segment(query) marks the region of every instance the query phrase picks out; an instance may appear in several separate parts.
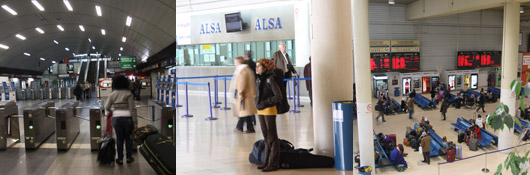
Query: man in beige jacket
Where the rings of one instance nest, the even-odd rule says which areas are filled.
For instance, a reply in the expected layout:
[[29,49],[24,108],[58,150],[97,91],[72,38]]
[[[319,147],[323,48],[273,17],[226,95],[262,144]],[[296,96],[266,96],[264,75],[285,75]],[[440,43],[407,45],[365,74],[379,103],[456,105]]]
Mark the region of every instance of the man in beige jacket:
[[235,84],[237,95],[234,105],[236,114],[239,118],[238,122],[234,131],[239,132],[243,132],[243,125],[246,121],[247,127],[247,131],[244,133],[255,133],[255,131],[252,122],[252,117],[258,112],[254,104],[254,98],[256,95],[256,86],[253,72],[248,66],[245,61],[244,57],[240,56],[235,58],[236,68],[233,81],[235,80]]
[[429,135],[425,132],[423,132],[420,146],[422,147],[423,157],[424,157],[424,161],[421,161],[430,165],[430,161],[431,139]]

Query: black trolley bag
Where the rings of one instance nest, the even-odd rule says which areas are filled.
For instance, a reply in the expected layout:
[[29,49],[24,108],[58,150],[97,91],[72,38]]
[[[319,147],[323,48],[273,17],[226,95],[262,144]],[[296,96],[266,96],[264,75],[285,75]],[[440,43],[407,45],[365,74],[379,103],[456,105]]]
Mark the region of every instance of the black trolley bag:
[[173,144],[172,140],[161,134],[151,134],[146,138],[140,148],[140,152],[145,159],[151,166],[155,170],[158,175],[162,175],[175,174],[176,172],[176,149]]
[[[331,168],[333,167],[335,162],[334,158],[325,156],[310,154],[309,151],[303,151],[305,149],[299,149],[297,150],[285,151],[281,151],[280,154],[280,167],[283,169],[291,169],[314,168]],[[298,151],[298,150],[302,150],[302,151]]]

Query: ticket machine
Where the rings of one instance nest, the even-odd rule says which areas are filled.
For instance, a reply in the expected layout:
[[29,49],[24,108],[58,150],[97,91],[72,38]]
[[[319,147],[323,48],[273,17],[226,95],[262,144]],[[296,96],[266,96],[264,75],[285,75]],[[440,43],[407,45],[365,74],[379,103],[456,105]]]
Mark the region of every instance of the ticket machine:
[[166,76],[164,75],[160,76],[162,77],[160,84],[160,93],[161,91],[160,95],[161,93],[160,101],[164,101],[165,99],[165,95],[166,83],[167,85],[166,80]]
[[160,93],[161,89],[160,87],[161,83],[161,76],[158,76],[156,82],[155,87],[157,90],[157,101],[160,101],[161,95],[161,91]]
[[101,78],[99,82],[99,97],[104,98],[109,97],[112,91],[112,79],[110,78]]
[[176,93],[179,93],[177,92],[176,91],[177,87],[175,86],[177,86],[176,81],[177,83],[177,77],[175,76],[173,77],[172,90],[171,94],[172,98],[171,103],[173,108],[177,107],[176,106]]
[[171,101],[172,97],[171,94],[174,89],[174,87],[172,81],[172,77],[174,77],[170,74],[171,75],[167,75],[167,77],[166,82],[167,80],[165,95],[166,93],[165,98],[165,104],[167,105],[171,105]]

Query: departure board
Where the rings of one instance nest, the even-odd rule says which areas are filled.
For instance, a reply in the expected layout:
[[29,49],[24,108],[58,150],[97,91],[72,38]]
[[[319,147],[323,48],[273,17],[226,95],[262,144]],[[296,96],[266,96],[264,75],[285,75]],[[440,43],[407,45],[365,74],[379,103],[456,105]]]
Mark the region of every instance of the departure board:
[[457,68],[460,69],[468,69],[482,67],[496,67],[501,65],[501,63],[502,55],[500,51],[461,51],[457,53]]

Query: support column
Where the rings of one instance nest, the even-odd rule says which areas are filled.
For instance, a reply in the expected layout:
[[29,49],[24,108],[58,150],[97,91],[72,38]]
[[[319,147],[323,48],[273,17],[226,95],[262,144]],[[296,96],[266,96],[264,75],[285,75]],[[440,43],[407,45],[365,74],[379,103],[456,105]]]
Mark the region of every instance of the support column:
[[349,0],[334,1],[324,0],[311,0],[311,14],[310,18],[312,30],[311,42],[312,68],[312,72],[313,104],[314,147],[317,154],[332,156],[334,155],[332,109],[332,102],[342,100],[352,100],[353,96],[353,71],[352,38],[351,4]]
[[370,66],[370,54],[369,13],[368,0],[353,0],[353,17],[354,25],[353,29],[355,77],[356,83],[357,114],[359,139],[359,145],[361,166],[368,166],[375,168],[373,135],[373,119],[372,114],[373,108],[372,106],[370,74],[371,73]]
[[[506,3],[504,7],[503,32],[502,59],[501,95],[500,101],[508,106],[510,115],[514,116],[517,109],[516,104],[515,92],[512,93],[510,85],[512,81],[517,79],[518,61],[518,51],[520,20],[520,2],[511,1]],[[513,146],[513,134],[514,128],[510,129],[505,125],[503,130],[499,131],[499,139],[498,150],[504,149]],[[507,153],[511,151],[510,150],[503,152]]]
[[309,62],[310,50],[311,46],[310,37],[309,12],[309,2],[306,0],[299,1],[295,1],[294,5],[295,31],[295,37],[296,67],[303,67]]

